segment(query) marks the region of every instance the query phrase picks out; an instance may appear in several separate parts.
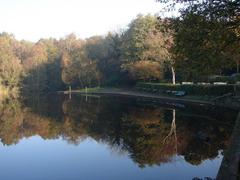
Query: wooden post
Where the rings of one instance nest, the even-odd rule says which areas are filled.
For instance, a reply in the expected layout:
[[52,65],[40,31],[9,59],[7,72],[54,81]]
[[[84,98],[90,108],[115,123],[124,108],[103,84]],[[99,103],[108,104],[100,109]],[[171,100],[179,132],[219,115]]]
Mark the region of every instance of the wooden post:
[[71,99],[71,86],[69,86],[69,99]]
[[87,100],[88,97],[87,96],[88,90],[86,85],[85,89],[86,97],[86,103],[88,99]]
[[236,84],[232,85],[234,86],[234,95],[235,97],[237,93],[235,92],[237,91],[236,88]]

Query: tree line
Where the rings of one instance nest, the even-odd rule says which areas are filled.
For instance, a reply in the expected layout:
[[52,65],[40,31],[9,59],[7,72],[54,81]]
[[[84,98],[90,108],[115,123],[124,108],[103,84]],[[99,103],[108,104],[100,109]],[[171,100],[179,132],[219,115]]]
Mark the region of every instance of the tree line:
[[53,38],[47,39],[41,39],[35,43],[29,42],[24,40],[20,41],[16,40],[12,34],[4,33],[0,33],[0,42],[1,46],[0,53],[0,72],[1,86],[10,89],[18,87],[24,90],[31,91],[54,91],[63,89],[69,86],[76,88],[92,87],[97,86],[131,85],[138,80],[159,80],[163,78],[163,63],[169,54],[168,49],[164,47],[165,41],[171,43],[170,33],[161,31],[165,22],[159,20],[156,16],[146,15],[138,15],[129,25],[127,29],[120,33],[109,33],[104,36],[95,36],[85,39],[78,39],[75,34],[68,35],[64,38],[58,40]]
[[[176,80],[181,81],[202,81],[207,79],[211,75],[219,75],[237,73],[239,72],[240,49],[239,16],[239,1],[215,1],[194,1],[181,10],[181,15],[176,18],[161,18],[157,16],[149,15],[139,15],[131,21],[126,29],[120,32],[110,32],[106,35],[102,36],[95,36],[85,39],[77,38],[75,34],[71,34],[61,39],[41,39],[36,43],[16,40],[12,34],[4,33],[0,33],[0,83],[1,89],[20,90],[28,92],[46,92],[66,89],[69,86],[76,88],[103,86],[128,86],[133,84],[138,81],[171,82],[175,84]],[[189,1],[168,1],[175,2],[185,3]]]

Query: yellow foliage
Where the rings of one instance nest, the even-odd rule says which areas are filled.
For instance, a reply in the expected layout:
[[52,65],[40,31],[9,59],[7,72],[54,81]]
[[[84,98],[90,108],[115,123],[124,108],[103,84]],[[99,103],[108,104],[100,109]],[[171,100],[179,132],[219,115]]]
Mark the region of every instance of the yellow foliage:
[[161,79],[163,75],[163,67],[159,64],[161,63],[157,62],[146,60],[143,60],[135,62],[128,66],[128,68],[127,68],[132,76],[136,79],[144,80]]

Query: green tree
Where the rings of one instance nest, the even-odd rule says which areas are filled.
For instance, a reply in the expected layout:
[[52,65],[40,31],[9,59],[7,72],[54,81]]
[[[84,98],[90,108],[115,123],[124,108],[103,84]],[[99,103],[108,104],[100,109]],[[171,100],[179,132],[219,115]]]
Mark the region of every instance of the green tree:
[[135,19],[130,23],[128,28],[124,34],[123,36],[122,51],[122,61],[127,64],[130,63],[141,60],[145,49],[144,42],[149,32],[151,32],[155,29],[157,22],[157,18],[154,16],[149,15],[145,16],[141,15],[138,15],[136,19]]
[[[177,20],[175,26],[176,31],[175,36],[175,47],[174,47],[176,55],[180,60],[177,64],[178,68],[180,68],[183,75],[186,79],[195,80],[202,76],[208,76],[212,74],[222,74],[224,70],[233,68],[236,63],[238,63],[238,60],[233,58],[240,52],[237,49],[236,34],[229,29],[226,29],[224,24],[222,22],[214,21],[209,21],[206,17],[192,13],[193,14],[187,13],[182,20]],[[192,24],[196,24],[193,28]]]
[[166,67],[170,67],[172,75],[172,83],[174,84],[176,83],[175,62],[175,57],[173,51],[172,53],[173,44],[174,46],[173,37],[174,31],[170,28],[169,27],[172,20],[170,19],[162,19],[158,18],[158,24],[156,24],[156,29],[153,31],[149,32],[145,40],[145,44],[146,50],[144,50],[143,55],[143,59],[150,60],[156,62],[158,62],[162,68]]
[[[143,79],[144,74],[142,73],[147,72],[146,77],[151,78],[148,80],[155,79],[159,79],[161,78],[160,73],[155,73],[150,74],[151,72],[152,71],[148,72],[153,67],[153,63],[146,61],[152,61],[151,57],[147,56],[146,57],[147,52],[149,49],[146,45],[146,41],[150,33],[155,33],[158,22],[157,17],[149,15],[145,16],[141,15],[138,15],[136,19],[135,19],[129,24],[129,28],[125,31],[123,36],[122,38],[121,53],[122,67],[123,69],[128,71],[136,79],[141,78],[139,79]],[[160,66],[157,61],[156,61],[155,65]],[[139,72],[139,70],[143,70],[143,72]],[[145,61],[143,62],[138,62],[140,61]],[[145,80],[148,78],[144,78]],[[136,67],[136,69],[133,68]]]
[[240,38],[239,34],[240,28],[240,20],[239,16],[240,8],[240,2],[237,0],[227,1],[229,0],[205,0],[201,1],[193,0],[166,0],[168,1],[158,0],[162,3],[167,3],[170,7],[174,7],[176,3],[184,3],[184,5],[180,12],[180,17],[176,19],[174,26],[175,31],[176,31],[174,39],[175,52],[178,60],[177,65],[185,79],[195,80],[199,78],[199,76],[207,76],[211,74],[221,74],[227,70],[231,70],[235,64],[239,73],[239,50]]
[[170,23],[171,19],[161,19],[154,16],[149,15],[145,16],[140,15],[129,24],[129,29],[125,32],[123,36],[122,51],[122,56],[121,56],[123,64],[122,66],[125,70],[129,71],[132,76],[136,79],[147,80],[160,80],[164,78],[164,72],[168,66],[171,68],[172,76],[172,81],[175,85],[175,65],[174,54],[172,53],[173,39],[173,30],[168,27]]

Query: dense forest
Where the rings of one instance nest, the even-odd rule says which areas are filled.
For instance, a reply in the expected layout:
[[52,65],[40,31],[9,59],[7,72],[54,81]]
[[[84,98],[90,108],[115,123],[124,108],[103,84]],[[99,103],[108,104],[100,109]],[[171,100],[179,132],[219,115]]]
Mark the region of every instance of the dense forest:
[[[159,16],[147,15],[138,15],[135,19],[131,21],[126,29],[120,32],[110,32],[106,35],[102,36],[95,36],[85,39],[79,39],[73,33],[61,39],[41,39],[36,43],[16,40],[13,35],[5,32],[0,34],[0,91],[1,93],[22,91],[20,92],[48,92],[52,91],[63,90],[70,86],[74,88],[78,88],[102,86],[128,86],[133,84],[138,81],[170,82],[175,83],[176,81],[201,81],[205,80],[212,75],[228,75],[239,72],[240,48],[240,17],[239,12],[240,2],[236,1],[222,1],[215,0],[211,1],[206,1],[187,3],[189,1],[176,1],[179,3],[185,3],[185,8],[181,9],[181,15],[176,18],[160,18]],[[166,1],[172,5],[175,1]]]

